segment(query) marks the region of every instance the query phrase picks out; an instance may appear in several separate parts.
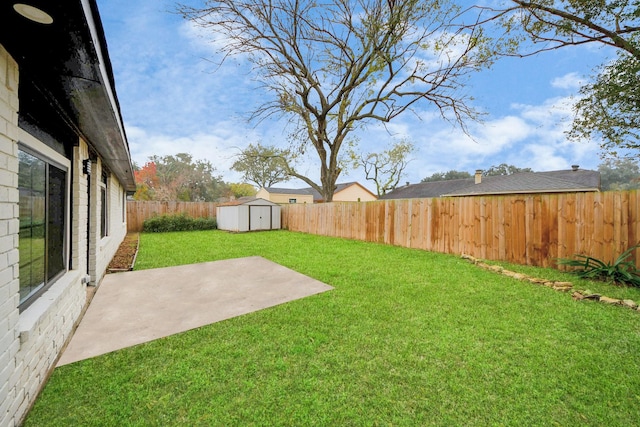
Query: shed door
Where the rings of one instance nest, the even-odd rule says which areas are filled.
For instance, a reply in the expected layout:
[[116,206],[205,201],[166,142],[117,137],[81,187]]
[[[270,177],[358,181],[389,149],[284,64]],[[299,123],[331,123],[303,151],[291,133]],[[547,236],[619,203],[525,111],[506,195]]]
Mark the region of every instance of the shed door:
[[253,206],[249,205],[249,230],[267,230],[271,229],[271,206]]

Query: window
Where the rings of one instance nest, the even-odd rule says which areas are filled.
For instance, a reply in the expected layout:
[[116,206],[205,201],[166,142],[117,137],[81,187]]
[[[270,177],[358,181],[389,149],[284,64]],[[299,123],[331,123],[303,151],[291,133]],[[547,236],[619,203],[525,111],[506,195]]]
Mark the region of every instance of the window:
[[67,170],[33,154],[19,149],[19,156],[19,245],[20,309],[24,309],[51,285],[57,277],[66,271],[66,262],[67,258],[65,241],[66,231],[66,202]]
[[100,225],[101,235],[102,239],[108,235],[108,196],[107,187],[108,177],[106,172],[102,172],[101,179],[99,186],[100,188],[101,210],[101,223]]
[[295,198],[290,198],[289,201],[290,204],[294,204],[297,203],[297,199]]

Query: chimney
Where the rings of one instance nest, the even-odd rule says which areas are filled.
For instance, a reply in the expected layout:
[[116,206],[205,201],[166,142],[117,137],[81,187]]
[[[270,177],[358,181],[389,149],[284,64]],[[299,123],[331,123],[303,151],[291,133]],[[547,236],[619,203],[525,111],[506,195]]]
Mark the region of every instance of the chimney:
[[579,165],[572,165],[571,168],[572,166],[572,171],[577,171],[579,169]]
[[409,186],[410,184],[410,182],[408,181],[406,181],[406,186]]
[[482,181],[482,171],[481,169],[477,169],[475,172],[475,184],[480,184]]

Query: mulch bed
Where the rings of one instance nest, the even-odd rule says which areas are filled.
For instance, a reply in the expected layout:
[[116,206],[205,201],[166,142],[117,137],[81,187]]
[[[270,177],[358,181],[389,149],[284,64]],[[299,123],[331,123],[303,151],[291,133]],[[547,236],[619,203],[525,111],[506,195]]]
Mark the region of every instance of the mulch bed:
[[128,233],[125,237],[107,268],[107,273],[112,273],[132,270],[134,266],[139,244],[139,233]]

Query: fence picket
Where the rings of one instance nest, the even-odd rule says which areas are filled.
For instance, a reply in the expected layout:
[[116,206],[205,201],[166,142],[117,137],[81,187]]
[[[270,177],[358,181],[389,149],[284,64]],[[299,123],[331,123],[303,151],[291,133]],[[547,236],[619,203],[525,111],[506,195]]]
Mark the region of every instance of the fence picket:
[[[570,257],[576,254],[590,255],[609,262],[630,246],[640,243],[640,204],[639,189],[623,192],[577,193],[394,200],[359,203],[344,203],[339,207],[331,207],[326,204],[293,205],[282,207],[283,225],[290,230],[330,236],[351,236],[357,239],[456,254],[464,252],[479,258],[542,266],[555,266],[558,258]],[[315,218],[303,227],[301,218]],[[636,264],[640,266],[640,251],[636,251]]]

